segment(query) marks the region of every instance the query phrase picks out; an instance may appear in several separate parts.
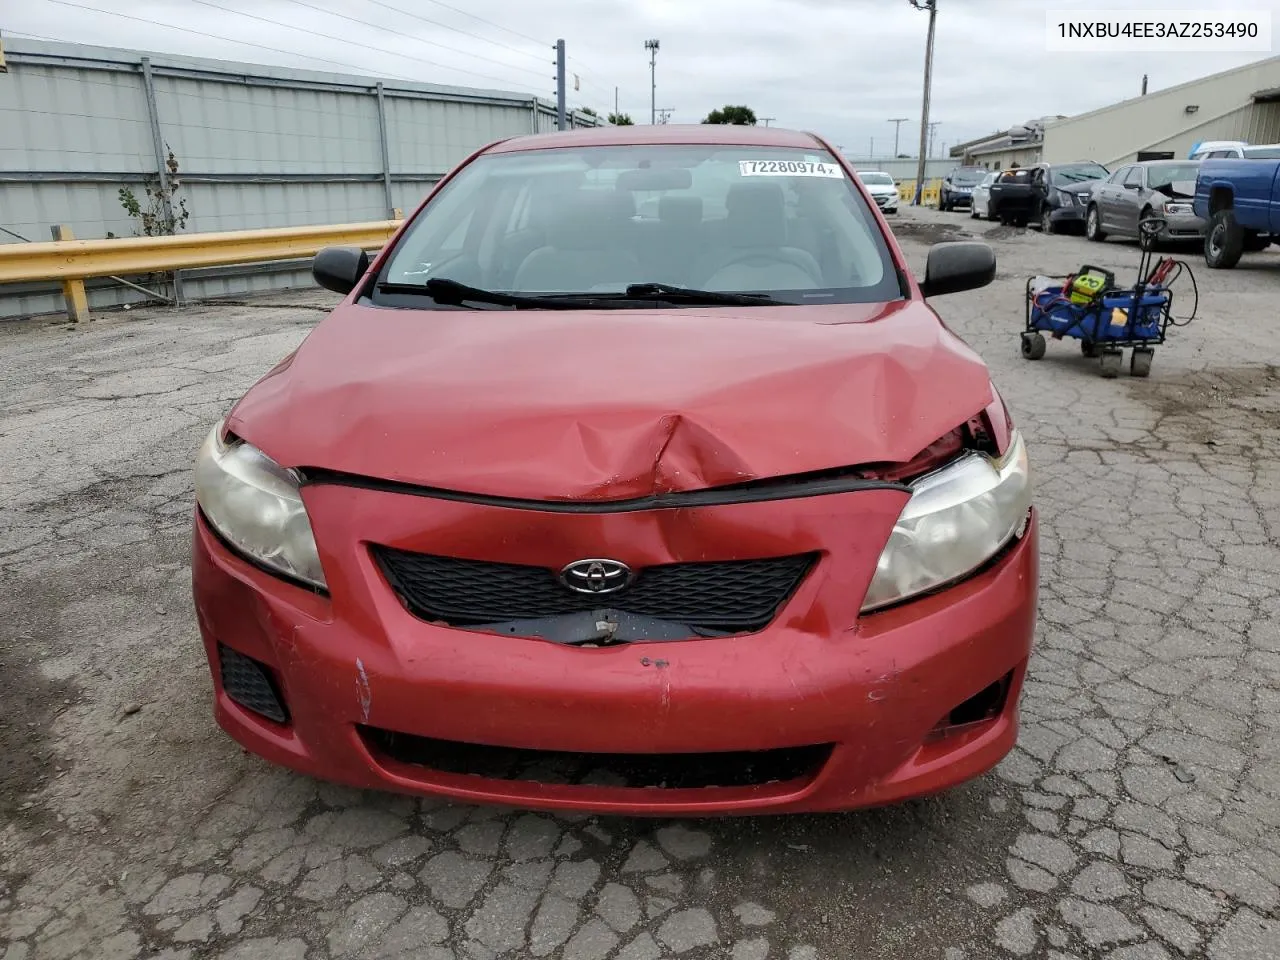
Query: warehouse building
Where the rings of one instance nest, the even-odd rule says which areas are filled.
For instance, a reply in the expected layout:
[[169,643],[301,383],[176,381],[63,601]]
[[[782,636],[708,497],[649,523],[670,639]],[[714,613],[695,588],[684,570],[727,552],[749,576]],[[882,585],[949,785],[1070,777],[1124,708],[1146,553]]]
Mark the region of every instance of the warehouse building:
[[1041,156],[1045,126],[1052,122],[1067,119],[1063,116],[1039,118],[997,133],[956,145],[949,153],[965,165],[981,166],[994,170],[1007,169],[1014,166],[1025,166],[1037,162]]
[[1043,161],[1060,163],[1089,159],[1111,168],[1141,159],[1186,158],[1197,143],[1216,140],[1237,140],[1252,143],[1280,143],[1280,57],[1273,57],[1071,117],[1048,118],[952,148],[951,157],[995,169]]

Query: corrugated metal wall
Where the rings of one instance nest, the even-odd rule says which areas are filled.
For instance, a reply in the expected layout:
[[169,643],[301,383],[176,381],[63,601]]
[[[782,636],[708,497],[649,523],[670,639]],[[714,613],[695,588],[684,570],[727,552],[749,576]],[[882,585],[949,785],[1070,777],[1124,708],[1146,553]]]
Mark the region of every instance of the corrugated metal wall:
[[1048,124],[1045,129],[1043,160],[1060,163],[1088,159],[1112,166],[1132,161],[1139,151],[1173,149],[1176,155],[1185,157],[1194,142],[1215,139],[1247,139],[1253,142],[1271,142],[1268,137],[1221,135],[1222,130],[1249,131],[1254,123],[1265,124],[1268,112],[1253,105],[1252,94],[1280,87],[1280,57],[1273,57],[1177,86],[1159,90],[1102,109]]
[[[59,43],[6,41],[7,70],[0,80],[0,243],[49,240],[51,225],[68,224],[81,238],[133,235],[138,225],[123,211],[118,194],[125,185],[140,195],[158,169],[144,60],[148,61],[160,141],[179,161],[180,192],[190,212],[187,232],[379,220],[396,207],[409,212],[443,174],[483,144],[506,137],[556,129],[553,104],[518,94],[387,80],[382,91],[383,119],[380,123],[377,79]],[[291,263],[183,272],[184,297],[193,299],[311,283],[305,264]],[[0,286],[0,318],[61,311],[63,302],[55,284]],[[117,284],[92,283],[90,306],[105,307],[144,300],[143,295]],[[386,133],[390,195],[386,191],[382,155],[382,130]],[[573,126],[591,126],[600,121],[575,113]]]

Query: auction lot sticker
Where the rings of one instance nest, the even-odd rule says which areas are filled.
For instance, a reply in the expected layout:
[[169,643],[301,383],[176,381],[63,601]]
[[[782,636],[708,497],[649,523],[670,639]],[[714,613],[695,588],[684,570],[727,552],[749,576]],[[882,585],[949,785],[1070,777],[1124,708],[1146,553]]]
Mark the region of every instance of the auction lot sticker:
[[740,176],[799,176],[833,178],[844,178],[843,170],[836,164],[816,161],[778,160],[739,160]]

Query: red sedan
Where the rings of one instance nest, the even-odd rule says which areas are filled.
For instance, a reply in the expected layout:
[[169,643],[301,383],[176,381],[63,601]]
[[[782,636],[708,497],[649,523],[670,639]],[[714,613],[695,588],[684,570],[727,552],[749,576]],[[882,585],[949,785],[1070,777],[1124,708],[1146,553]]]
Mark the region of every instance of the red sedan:
[[450,173],[373,261],[357,248],[327,248],[313,262],[316,281],[346,298],[212,430],[197,459],[193,589],[221,726],[248,750],[311,775],[352,785],[527,807],[670,815],[836,810],[886,803],[951,787],[987,771],[1012,747],[1036,614],[1038,552],[1026,449],[980,358],[943,325],[925,298],[988,284],[996,272],[993,251],[978,242],[935,245],[920,283],[854,172],[826,142],[806,133],[732,126],[635,126],[516,138],[486,147]]

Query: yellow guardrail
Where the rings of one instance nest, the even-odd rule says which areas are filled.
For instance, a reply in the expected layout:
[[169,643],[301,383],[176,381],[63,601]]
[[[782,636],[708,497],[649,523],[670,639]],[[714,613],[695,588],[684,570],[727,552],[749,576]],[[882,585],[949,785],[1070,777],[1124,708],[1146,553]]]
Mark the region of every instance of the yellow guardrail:
[[[926,181],[922,191],[921,200],[922,205],[935,205],[938,200],[941,183],[941,179],[932,179]],[[909,203],[914,199],[916,180],[912,179],[899,181],[899,194],[900,200]]]
[[138,237],[95,240],[75,240],[68,227],[54,228],[59,239],[52,242],[0,244],[0,283],[61,280],[69,317],[75,321],[86,319],[88,311],[83,282],[86,278],[144,274],[194,268],[310,257],[328,245],[353,245],[368,249],[381,248],[403,221],[395,219],[375,222],[278,228],[154,237]]

